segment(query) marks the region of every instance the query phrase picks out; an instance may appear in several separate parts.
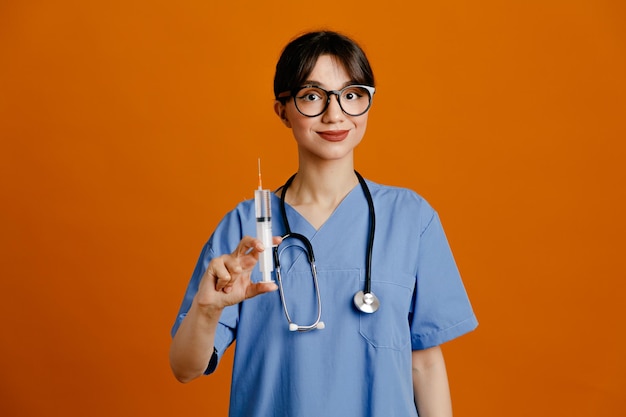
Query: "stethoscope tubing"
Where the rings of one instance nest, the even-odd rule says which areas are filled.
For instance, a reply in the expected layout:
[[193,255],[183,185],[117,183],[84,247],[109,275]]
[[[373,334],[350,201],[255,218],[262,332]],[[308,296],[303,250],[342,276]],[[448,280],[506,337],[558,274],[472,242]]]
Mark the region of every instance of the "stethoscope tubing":
[[[276,276],[279,287],[279,292],[283,310],[289,324],[289,330],[294,331],[303,332],[313,330],[317,328],[323,328],[323,322],[321,322],[322,306],[316,267],[312,245],[308,239],[303,235],[296,233],[289,233],[283,236],[283,240],[290,238],[294,238],[300,241],[306,248],[305,252],[307,255],[314,283],[314,288],[316,295],[318,309],[316,319],[311,325],[298,325],[294,323],[290,317],[284,293],[280,262],[280,254],[277,245],[273,249],[273,253]],[[281,248],[281,252],[288,248],[289,246]]]
[[371,277],[372,261],[374,240],[376,219],[375,218],[375,212],[372,197],[369,188],[366,184],[364,179],[356,170],[355,172],[367,200],[370,220],[369,227],[368,242],[366,256],[366,273],[364,291],[365,294],[371,294]]
[[[304,235],[292,232],[287,218],[285,198],[287,190],[295,178],[296,174],[290,177],[282,188],[280,203],[281,214],[286,232],[282,237],[283,241],[289,238],[294,238],[298,240],[305,246],[313,277],[316,294],[318,309],[318,313],[315,322],[310,325],[303,326],[295,324],[289,315],[283,289],[278,247],[274,247],[274,261],[280,296],[284,312],[289,323],[290,330],[296,330],[302,332],[324,327],[321,317],[321,299],[312,244]],[[380,303],[378,299],[371,291],[371,273],[376,219],[372,195],[363,177],[356,170],[354,170],[367,201],[369,214],[369,223],[368,238],[366,254],[366,263],[365,282],[363,291],[358,291],[354,297],[354,303],[359,310],[365,313],[374,313],[379,307]]]

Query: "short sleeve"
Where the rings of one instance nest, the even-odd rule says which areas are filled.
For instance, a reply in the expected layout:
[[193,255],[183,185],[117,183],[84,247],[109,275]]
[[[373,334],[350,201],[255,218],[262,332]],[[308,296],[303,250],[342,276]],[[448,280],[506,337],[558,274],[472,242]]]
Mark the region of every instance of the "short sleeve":
[[412,350],[419,350],[439,345],[475,329],[478,324],[450,248],[438,215],[435,211],[421,234],[419,248],[416,282],[410,319]]

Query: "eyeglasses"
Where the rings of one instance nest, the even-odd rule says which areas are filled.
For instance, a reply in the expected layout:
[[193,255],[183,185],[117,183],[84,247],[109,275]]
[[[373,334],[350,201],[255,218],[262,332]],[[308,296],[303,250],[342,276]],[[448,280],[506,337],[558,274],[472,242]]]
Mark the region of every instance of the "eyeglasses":
[[315,117],[320,115],[325,112],[328,107],[332,95],[336,96],[340,107],[343,112],[350,116],[359,116],[367,112],[370,108],[375,91],[374,87],[362,85],[349,85],[340,90],[326,90],[320,87],[312,85],[307,85],[291,92],[287,91],[279,94],[277,98],[293,97],[296,108],[303,115],[309,117]]

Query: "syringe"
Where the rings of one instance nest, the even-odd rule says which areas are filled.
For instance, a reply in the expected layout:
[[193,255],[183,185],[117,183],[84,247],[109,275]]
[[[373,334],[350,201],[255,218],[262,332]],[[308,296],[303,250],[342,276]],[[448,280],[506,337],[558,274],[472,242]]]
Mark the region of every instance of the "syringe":
[[259,254],[259,265],[263,282],[273,282],[271,273],[274,270],[272,252],[273,241],[271,219],[271,194],[270,190],[264,190],[262,186],[260,162],[260,157],[258,163],[258,172],[259,186],[255,193],[255,203],[256,223],[257,239],[261,240],[265,248],[263,252]]

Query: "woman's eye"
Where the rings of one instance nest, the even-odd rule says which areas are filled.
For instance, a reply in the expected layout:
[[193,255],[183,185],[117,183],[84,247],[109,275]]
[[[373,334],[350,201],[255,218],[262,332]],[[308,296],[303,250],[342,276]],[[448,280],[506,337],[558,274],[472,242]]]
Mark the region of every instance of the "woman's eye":
[[353,90],[349,90],[351,91],[345,91],[343,94],[343,99],[348,101],[361,99],[360,98],[364,96],[359,91]]
[[302,94],[301,94],[300,98],[305,101],[314,101],[319,100],[322,98],[320,94],[317,92],[306,92]]
[[299,91],[297,98],[304,102],[312,102],[326,99],[325,98],[325,93],[317,88],[313,88],[309,87],[310,88],[304,88]]

